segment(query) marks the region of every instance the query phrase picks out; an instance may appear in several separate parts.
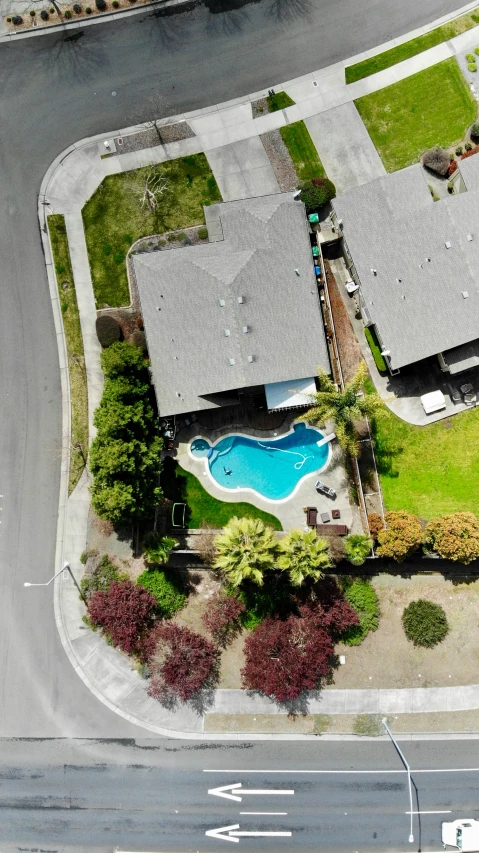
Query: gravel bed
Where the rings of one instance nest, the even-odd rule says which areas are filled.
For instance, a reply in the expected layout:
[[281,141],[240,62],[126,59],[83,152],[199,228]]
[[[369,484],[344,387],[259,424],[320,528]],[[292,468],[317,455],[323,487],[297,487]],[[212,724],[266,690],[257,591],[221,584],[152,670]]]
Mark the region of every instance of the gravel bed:
[[262,98],[251,102],[253,119],[257,118],[269,112],[267,98]]
[[298,185],[298,180],[292,160],[287,148],[280,134],[279,130],[273,130],[260,136],[265,150],[268,156],[281,191],[287,191],[295,189]]
[[194,137],[195,133],[190,128],[186,121],[159,127],[159,135],[154,127],[123,137],[123,144],[118,143],[119,136],[115,138],[115,145],[118,153],[127,153],[174,142],[189,138]]

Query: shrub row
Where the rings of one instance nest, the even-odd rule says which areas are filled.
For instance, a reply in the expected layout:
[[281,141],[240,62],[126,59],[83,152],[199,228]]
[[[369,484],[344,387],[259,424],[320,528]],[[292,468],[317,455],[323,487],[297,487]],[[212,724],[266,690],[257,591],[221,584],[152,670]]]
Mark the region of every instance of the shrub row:
[[377,543],[376,555],[400,562],[411,556],[423,546],[426,551],[438,553],[442,558],[465,564],[479,558],[479,522],[475,515],[469,512],[459,512],[447,514],[430,520],[423,531],[420,521],[416,516],[404,511],[386,513],[385,518],[386,526],[381,529],[379,524],[374,532]]

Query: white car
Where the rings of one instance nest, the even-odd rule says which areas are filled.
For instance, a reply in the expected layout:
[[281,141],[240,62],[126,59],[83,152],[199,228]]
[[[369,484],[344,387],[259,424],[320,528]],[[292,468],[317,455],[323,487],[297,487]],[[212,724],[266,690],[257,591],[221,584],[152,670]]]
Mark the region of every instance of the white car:
[[463,851],[463,853],[478,853],[479,849],[479,820],[473,819],[461,819],[442,823],[442,842],[444,847],[448,846]]

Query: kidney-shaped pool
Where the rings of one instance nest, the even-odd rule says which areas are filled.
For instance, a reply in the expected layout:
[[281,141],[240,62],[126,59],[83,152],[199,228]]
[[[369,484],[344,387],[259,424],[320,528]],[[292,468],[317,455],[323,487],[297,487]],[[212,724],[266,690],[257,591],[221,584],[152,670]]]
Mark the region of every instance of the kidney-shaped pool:
[[289,498],[303,478],[314,473],[319,473],[326,465],[329,459],[330,446],[328,441],[320,430],[303,423],[297,423],[290,432],[279,438],[257,439],[240,434],[231,434],[221,439],[213,445],[204,437],[195,437],[189,445],[190,454],[196,459],[204,459],[213,480],[223,489],[232,490],[244,489],[253,491],[270,501],[277,501]]

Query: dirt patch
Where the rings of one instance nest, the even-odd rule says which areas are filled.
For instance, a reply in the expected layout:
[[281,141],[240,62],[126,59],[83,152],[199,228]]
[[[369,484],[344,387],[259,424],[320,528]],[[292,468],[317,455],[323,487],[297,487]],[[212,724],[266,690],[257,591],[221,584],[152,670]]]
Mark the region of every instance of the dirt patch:
[[268,101],[266,97],[264,97],[251,102],[252,112],[253,119],[258,118],[265,114],[269,113]]
[[[142,131],[122,137],[115,137],[115,142],[116,150],[118,154],[128,153],[178,141],[194,137],[195,133],[191,129],[185,120],[175,124],[167,125],[158,127],[158,132],[154,127],[150,127]],[[121,138],[122,142],[118,142]]]
[[360,346],[353,329],[337,283],[328,260],[325,259],[324,263],[326,272],[328,289],[336,334],[342,371],[346,383],[352,379],[362,358],[362,354]]
[[298,185],[298,180],[292,159],[278,129],[274,130],[261,135],[260,137],[273,169],[276,178],[281,191],[288,191],[296,189]]
[[[346,655],[346,664],[335,671],[333,688],[396,688],[454,686],[477,683],[479,676],[479,638],[478,625],[479,581],[456,584],[439,576],[426,577],[414,576],[410,579],[381,576],[373,582],[380,598],[381,615],[378,630],[368,636],[359,647],[348,647],[342,644],[337,644],[336,653]],[[412,601],[422,597],[439,604],[444,608],[451,629],[444,641],[434,648],[428,649],[416,647],[407,640],[402,627],[401,618],[404,609]]]

